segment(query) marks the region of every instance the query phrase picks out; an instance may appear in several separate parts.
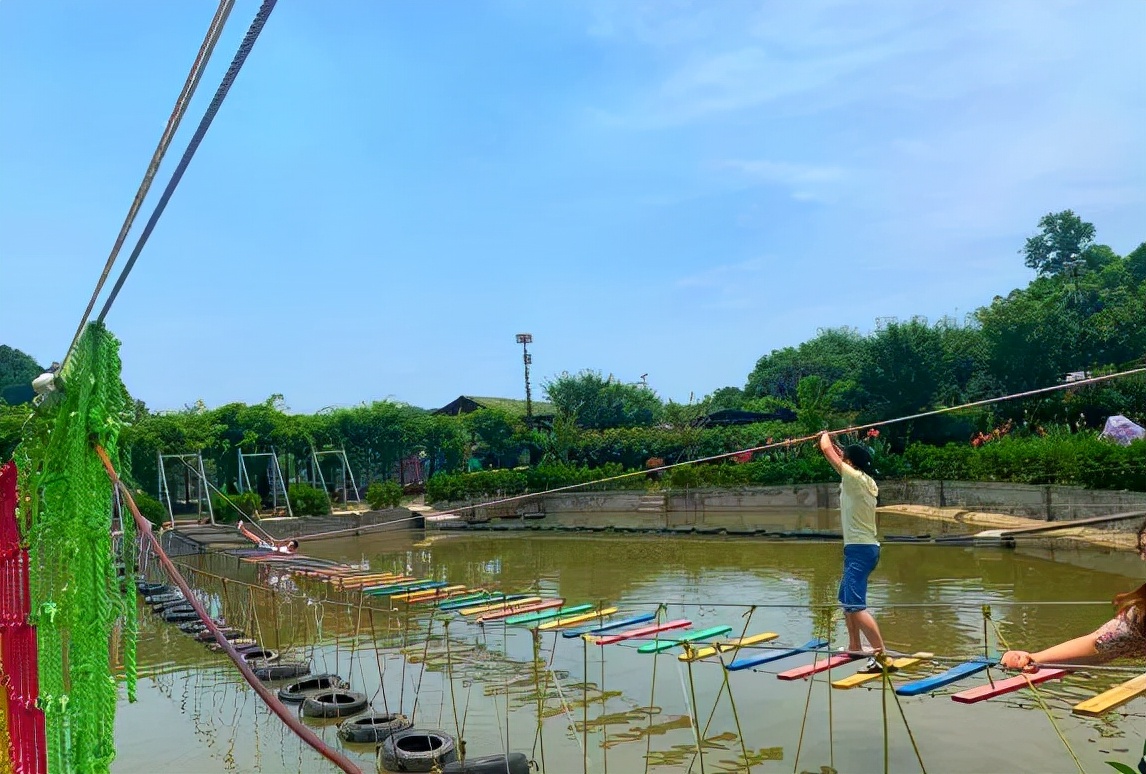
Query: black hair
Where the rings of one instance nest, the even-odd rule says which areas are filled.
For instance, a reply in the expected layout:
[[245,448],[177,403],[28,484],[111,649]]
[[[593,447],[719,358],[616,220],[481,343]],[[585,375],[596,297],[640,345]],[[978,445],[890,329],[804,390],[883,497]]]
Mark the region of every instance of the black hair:
[[869,449],[863,445],[857,444],[847,445],[843,450],[843,456],[846,461],[856,468],[873,478],[874,478],[877,472],[874,467],[873,457]]
[[287,544],[288,547],[293,547],[297,548],[299,544],[297,540],[290,540]]

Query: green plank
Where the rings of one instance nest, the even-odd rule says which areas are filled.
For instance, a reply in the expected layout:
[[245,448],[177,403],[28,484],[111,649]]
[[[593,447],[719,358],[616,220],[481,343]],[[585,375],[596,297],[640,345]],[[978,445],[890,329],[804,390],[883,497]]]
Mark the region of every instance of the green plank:
[[678,646],[686,642],[693,642],[727,634],[731,631],[731,626],[716,626],[677,637],[650,642],[640,646],[637,652],[644,653],[658,653]]
[[516,615],[508,617],[504,622],[508,625],[515,625],[533,623],[556,617],[576,614],[590,610],[594,605],[587,603],[561,608]]

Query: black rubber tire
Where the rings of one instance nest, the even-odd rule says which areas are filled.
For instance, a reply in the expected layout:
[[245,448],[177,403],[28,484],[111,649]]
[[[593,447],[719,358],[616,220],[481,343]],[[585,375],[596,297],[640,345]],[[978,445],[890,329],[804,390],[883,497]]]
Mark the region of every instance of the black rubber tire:
[[310,695],[331,690],[349,688],[349,684],[344,681],[337,675],[325,673],[308,677],[303,680],[282,687],[278,692],[278,696],[281,701],[288,703],[301,703]]
[[183,610],[165,613],[163,617],[163,621],[170,623],[177,623],[200,619],[198,613],[193,610]]
[[442,767],[442,774],[530,774],[530,764],[526,754],[516,752],[515,753],[490,755],[473,758],[467,758],[464,762],[460,761],[449,763]]
[[256,678],[263,681],[272,681],[297,678],[309,674],[310,670],[310,664],[302,662],[278,662],[274,663],[258,662],[252,662],[251,665]]
[[241,650],[241,655],[243,659],[253,666],[253,662],[259,662],[260,666],[278,661],[280,656],[277,651],[257,647]]
[[[189,635],[196,635],[201,632],[206,630],[206,625],[201,622],[191,622],[183,624],[179,627],[182,632]],[[216,621],[216,626],[222,626],[222,624]]]
[[[194,608],[188,603],[171,605],[155,613],[165,620],[170,620],[167,616],[190,612],[195,612]],[[182,619],[185,620],[198,620],[197,613],[195,619]]]
[[412,725],[411,721],[405,716],[400,714],[382,713],[371,710],[348,718],[339,725],[338,735],[343,741],[351,743],[372,743],[376,744],[395,733],[409,729]]
[[344,717],[362,712],[369,705],[366,695],[360,692],[341,690],[342,689],[322,692],[306,697],[302,705],[302,712],[304,716],[312,718],[333,718]]
[[[259,647],[257,641],[251,638],[241,638],[229,641],[234,649],[241,654],[246,650],[257,648]],[[214,652],[222,652],[224,649],[218,642],[213,641],[205,643],[208,650]]]
[[380,770],[395,772],[427,772],[457,760],[457,753],[454,739],[444,732],[437,730],[412,729],[397,732],[384,739],[377,752],[377,759]]
[[175,601],[181,601],[185,600],[184,595],[179,591],[153,595],[148,595],[144,597],[144,602],[149,605],[153,606],[167,603]]
[[[217,623],[217,628],[219,628],[225,639],[232,640],[238,639],[244,637],[244,632],[241,630],[219,625]],[[201,630],[195,633],[195,639],[200,642],[216,642],[214,635],[204,626]]]
[[160,594],[169,593],[175,590],[175,587],[160,583],[137,583],[137,589],[140,595],[145,596],[152,596]]

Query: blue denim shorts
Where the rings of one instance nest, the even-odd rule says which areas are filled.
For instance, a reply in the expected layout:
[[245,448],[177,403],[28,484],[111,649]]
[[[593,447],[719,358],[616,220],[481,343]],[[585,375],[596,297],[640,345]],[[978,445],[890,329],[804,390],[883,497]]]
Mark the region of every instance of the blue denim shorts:
[[878,564],[880,553],[880,546],[876,544],[849,544],[844,546],[844,571],[839,588],[838,598],[846,613],[852,613],[864,610],[868,606],[866,601],[868,578]]

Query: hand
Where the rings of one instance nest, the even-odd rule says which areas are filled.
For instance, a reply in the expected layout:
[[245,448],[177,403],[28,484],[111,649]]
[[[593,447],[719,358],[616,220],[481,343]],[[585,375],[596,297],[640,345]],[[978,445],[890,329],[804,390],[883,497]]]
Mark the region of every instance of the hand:
[[1038,670],[1038,665],[1033,661],[1030,652],[1013,650],[1007,652],[1002,656],[1001,665],[1007,668],[1015,669],[1019,669],[1025,672],[1034,672]]

